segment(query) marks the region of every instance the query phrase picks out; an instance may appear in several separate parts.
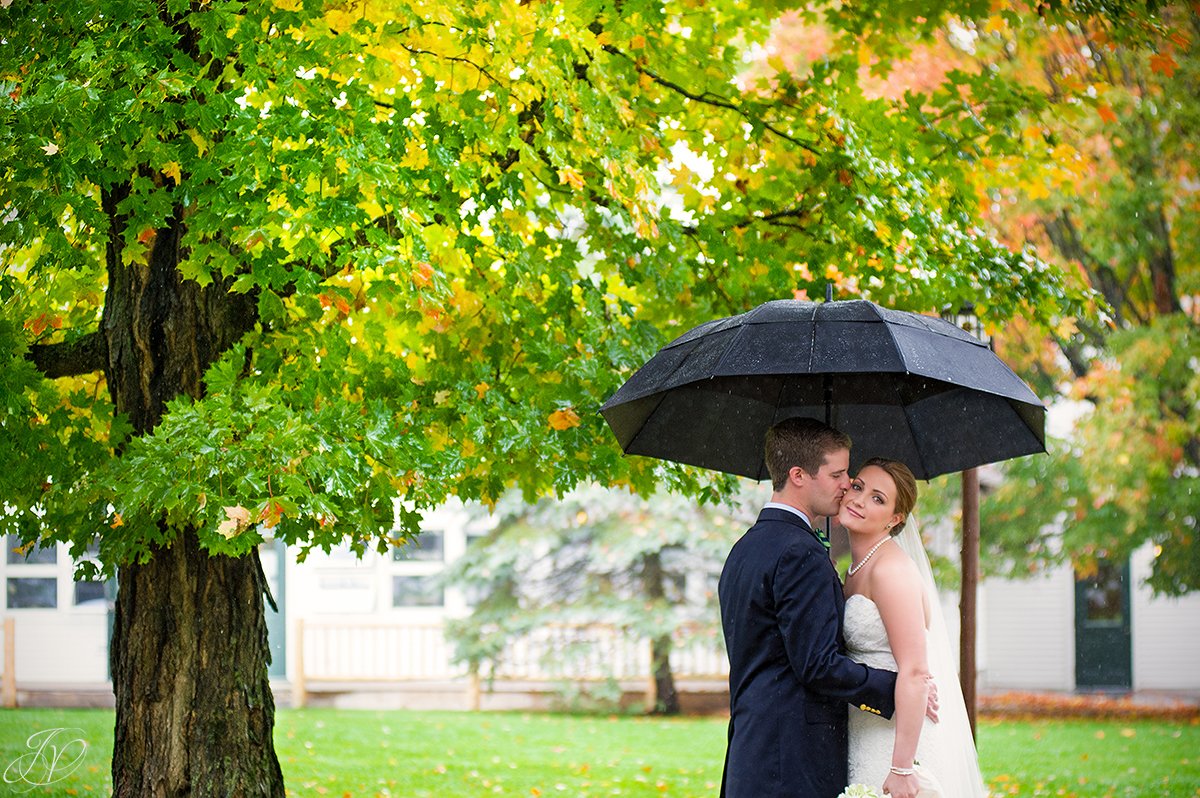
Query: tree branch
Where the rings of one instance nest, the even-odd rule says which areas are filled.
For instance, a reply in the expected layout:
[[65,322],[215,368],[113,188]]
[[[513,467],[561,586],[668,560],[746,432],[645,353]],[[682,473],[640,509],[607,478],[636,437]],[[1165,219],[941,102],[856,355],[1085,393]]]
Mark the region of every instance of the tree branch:
[[820,154],[820,150],[810,144],[790,135],[764,119],[751,113],[744,104],[737,104],[721,96],[708,92],[698,94],[678,84],[673,82],[642,66],[632,57],[611,45],[604,45],[603,50],[611,54],[627,59],[638,73],[645,75],[655,82],[691,100],[731,111],[752,122],[756,122],[775,135],[813,154]]
[[73,341],[48,344],[33,344],[26,356],[45,377],[52,379],[69,376],[76,376],[103,370],[107,363],[108,350],[106,338],[98,330]]

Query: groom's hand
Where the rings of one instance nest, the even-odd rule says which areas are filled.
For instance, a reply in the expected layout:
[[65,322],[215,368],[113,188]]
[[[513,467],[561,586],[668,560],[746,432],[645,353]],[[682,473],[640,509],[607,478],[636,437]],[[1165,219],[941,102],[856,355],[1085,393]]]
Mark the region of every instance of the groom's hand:
[[928,686],[926,716],[934,723],[938,723],[938,709],[939,707],[937,686],[932,675],[926,677]]

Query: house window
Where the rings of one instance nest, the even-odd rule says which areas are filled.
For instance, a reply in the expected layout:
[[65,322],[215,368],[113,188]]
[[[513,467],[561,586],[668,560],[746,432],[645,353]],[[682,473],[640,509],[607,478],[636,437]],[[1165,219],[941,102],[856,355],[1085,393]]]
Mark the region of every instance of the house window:
[[402,545],[394,547],[392,551],[393,561],[434,561],[441,562],[444,558],[444,532],[440,530],[429,530],[421,532],[415,539],[407,541]]
[[1084,584],[1085,610],[1084,619],[1087,626],[1096,627],[1120,627],[1124,622],[1124,614],[1126,602],[1126,589],[1122,579],[1122,570],[1107,563],[1099,569],[1099,573]]
[[76,581],[74,585],[74,602],[75,606],[106,604],[105,583],[98,581]]
[[19,609],[44,608],[53,609],[57,607],[57,579],[40,577],[14,577],[10,576],[7,580],[7,605],[9,609]]
[[27,548],[18,537],[9,535],[3,539],[6,552],[4,577],[7,609],[54,609],[59,606],[58,585],[58,574],[63,566],[59,562],[57,544],[53,543]]
[[54,565],[57,561],[57,546],[53,543],[35,547],[25,551],[16,539],[9,538],[7,561],[9,565]]
[[406,607],[444,607],[444,588],[439,574],[427,575],[396,575],[392,577],[393,607],[399,608]]

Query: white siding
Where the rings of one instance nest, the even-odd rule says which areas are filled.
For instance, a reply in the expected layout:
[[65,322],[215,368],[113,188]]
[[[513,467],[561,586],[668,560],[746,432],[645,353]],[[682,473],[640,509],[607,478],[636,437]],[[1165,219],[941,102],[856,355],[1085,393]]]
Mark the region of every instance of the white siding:
[[57,612],[53,610],[14,610],[9,613],[15,620],[15,673],[18,686],[104,684],[107,680],[107,620],[104,612]]
[[1180,598],[1152,597],[1151,590],[1142,583],[1150,575],[1153,558],[1153,547],[1147,546],[1136,552],[1131,562],[1132,585],[1133,687],[1137,690],[1200,690],[1200,617],[1200,594],[1193,594]]
[[1069,691],[1074,689],[1074,583],[1072,570],[1068,567],[1025,580],[986,580],[981,589],[981,627],[985,632],[978,645],[986,666],[981,675],[980,687],[992,690],[1015,689]]

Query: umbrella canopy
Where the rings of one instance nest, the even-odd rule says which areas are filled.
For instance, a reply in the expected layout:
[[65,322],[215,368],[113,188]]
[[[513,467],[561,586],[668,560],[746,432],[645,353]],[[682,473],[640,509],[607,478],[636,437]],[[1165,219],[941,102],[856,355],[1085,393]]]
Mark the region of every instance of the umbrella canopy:
[[864,300],[824,302],[778,300],[739,315],[704,323],[674,340],[640,368],[601,408],[623,451],[760,479],[768,478],[763,455],[765,434],[772,425],[788,417],[803,416],[827,420],[853,438],[852,464],[876,455],[902,460],[922,479],[1044,450],[1044,405],[1024,382],[984,344],[954,324],[935,317],[888,309]]

